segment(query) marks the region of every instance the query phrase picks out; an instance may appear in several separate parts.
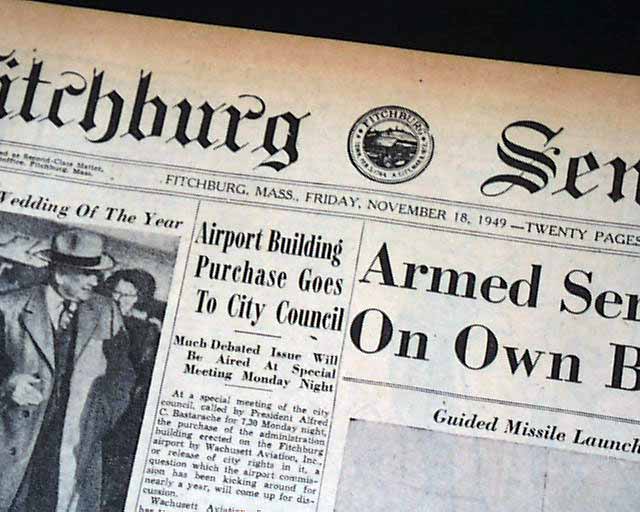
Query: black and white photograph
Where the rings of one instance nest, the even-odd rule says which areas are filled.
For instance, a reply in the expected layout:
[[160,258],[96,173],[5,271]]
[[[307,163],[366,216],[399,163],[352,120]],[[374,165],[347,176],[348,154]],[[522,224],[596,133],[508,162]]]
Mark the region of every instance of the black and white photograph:
[[636,484],[640,469],[637,462],[538,446],[438,432],[427,429],[351,419],[350,423],[335,508],[337,512],[364,510],[371,512],[405,511],[444,512],[544,512],[635,511],[640,498],[640,491]]
[[179,242],[179,238],[138,231],[75,226],[28,216],[2,212],[0,216],[0,416],[0,510],[12,512],[95,511],[123,511],[124,504],[158,348]]

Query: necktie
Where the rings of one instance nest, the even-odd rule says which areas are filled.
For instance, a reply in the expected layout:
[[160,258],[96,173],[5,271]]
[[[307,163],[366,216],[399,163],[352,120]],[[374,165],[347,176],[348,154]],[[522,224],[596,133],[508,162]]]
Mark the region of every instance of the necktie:
[[59,316],[58,323],[58,331],[64,331],[68,330],[71,324],[74,315],[77,308],[77,303],[73,302],[69,300],[64,300],[62,309]]

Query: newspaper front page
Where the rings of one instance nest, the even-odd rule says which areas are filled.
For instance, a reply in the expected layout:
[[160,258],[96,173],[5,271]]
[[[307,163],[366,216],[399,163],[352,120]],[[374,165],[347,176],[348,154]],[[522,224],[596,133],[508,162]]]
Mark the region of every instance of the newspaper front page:
[[637,393],[640,389],[640,170],[638,140],[640,81],[637,77],[481,60],[5,1],[0,4],[0,273],[0,511],[268,512],[387,511],[632,511],[640,500],[640,420]]

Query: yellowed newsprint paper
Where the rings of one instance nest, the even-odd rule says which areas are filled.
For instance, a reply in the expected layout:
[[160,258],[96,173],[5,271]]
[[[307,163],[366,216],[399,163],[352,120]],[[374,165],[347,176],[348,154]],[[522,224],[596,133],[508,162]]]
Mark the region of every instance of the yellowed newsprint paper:
[[8,1],[0,3],[0,413],[0,512],[327,512],[332,511],[525,512],[636,511],[640,502],[640,209],[640,78],[449,56]]

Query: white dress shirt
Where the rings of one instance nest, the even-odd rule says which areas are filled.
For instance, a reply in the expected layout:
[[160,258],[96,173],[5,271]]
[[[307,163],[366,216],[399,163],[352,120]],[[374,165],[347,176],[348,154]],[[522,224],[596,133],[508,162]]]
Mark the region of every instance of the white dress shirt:
[[[64,298],[60,296],[49,284],[45,290],[45,299],[50,320],[54,330],[57,330],[59,326],[58,324],[60,319],[61,314],[64,308]],[[71,302],[69,308],[72,313],[77,309],[77,302]]]

